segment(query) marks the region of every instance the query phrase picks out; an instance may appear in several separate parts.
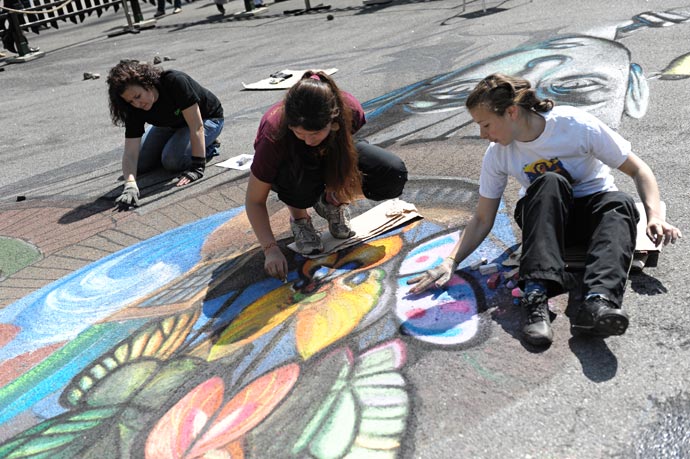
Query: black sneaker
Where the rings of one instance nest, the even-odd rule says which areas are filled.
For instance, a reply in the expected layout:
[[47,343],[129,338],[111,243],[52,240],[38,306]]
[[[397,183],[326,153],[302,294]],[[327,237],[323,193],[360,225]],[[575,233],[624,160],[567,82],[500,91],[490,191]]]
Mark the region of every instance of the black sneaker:
[[571,324],[571,332],[573,335],[584,334],[603,337],[622,335],[626,332],[629,322],[627,314],[602,297],[595,297],[585,300]]
[[525,295],[521,300],[520,304],[523,316],[523,324],[522,333],[524,340],[530,344],[537,346],[547,346],[551,344],[553,340],[553,335],[548,307],[548,298],[544,292],[534,291]]

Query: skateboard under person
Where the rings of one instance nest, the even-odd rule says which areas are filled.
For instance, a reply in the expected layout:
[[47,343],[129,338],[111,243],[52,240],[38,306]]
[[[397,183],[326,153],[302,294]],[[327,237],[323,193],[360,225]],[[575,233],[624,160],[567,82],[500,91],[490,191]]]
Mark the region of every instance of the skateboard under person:
[[645,210],[647,220],[646,235],[657,245],[673,243],[682,236],[679,230],[665,221],[656,180],[649,166],[631,151],[631,144],[591,114],[570,106],[555,106],[552,100],[538,98],[529,81],[522,78],[493,74],[480,81],[468,97],[465,104],[475,122],[479,124],[481,137],[492,141],[484,156],[480,175],[479,200],[475,213],[449,256],[438,266],[408,281],[413,295],[448,283],[459,263],[472,253],[491,231],[509,175],[516,178],[522,187],[513,217],[522,231],[522,250],[519,272],[519,284],[524,292],[520,305],[523,317],[522,336],[527,343],[539,346],[550,345],[553,339],[547,299],[573,288],[572,279],[565,270],[565,246],[585,243],[587,250],[583,281],[585,290],[584,302],[571,316],[571,331],[605,337],[624,334],[630,321],[621,307],[625,285],[635,249],[638,214],[633,197],[616,189],[610,168],[617,168],[633,179]]

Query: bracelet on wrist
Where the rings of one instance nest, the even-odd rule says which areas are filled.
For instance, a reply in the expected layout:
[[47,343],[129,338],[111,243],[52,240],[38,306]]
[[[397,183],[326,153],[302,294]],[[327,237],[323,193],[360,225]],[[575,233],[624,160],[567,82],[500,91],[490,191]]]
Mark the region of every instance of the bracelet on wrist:
[[451,261],[455,264],[459,263],[457,261],[454,257],[447,256],[449,257],[446,257],[446,259]]
[[274,247],[278,247],[278,245],[276,241],[274,241],[262,246],[263,251],[264,253],[268,250]]

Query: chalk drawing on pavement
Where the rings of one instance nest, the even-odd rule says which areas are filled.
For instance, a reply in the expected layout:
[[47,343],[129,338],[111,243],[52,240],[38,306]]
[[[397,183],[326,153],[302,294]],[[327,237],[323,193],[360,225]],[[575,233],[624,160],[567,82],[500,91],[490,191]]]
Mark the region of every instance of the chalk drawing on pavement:
[[[366,102],[363,106],[367,112],[368,123],[363,129],[363,134],[372,142],[386,147],[395,144],[415,144],[430,141],[442,141],[454,136],[473,139],[477,135],[472,119],[463,106],[470,92],[481,79],[494,72],[520,76],[530,81],[540,97],[553,99],[557,104],[577,106],[593,114],[614,129],[618,127],[624,114],[632,118],[642,118],[648,109],[649,89],[642,67],[632,61],[631,52],[620,40],[635,32],[645,29],[666,27],[690,22],[690,8],[679,8],[660,12],[646,12],[636,16],[626,23],[616,26],[611,39],[599,36],[574,34],[557,36],[544,41],[524,44],[513,49],[469,64],[456,70],[417,82]],[[677,58],[662,71],[650,74],[650,78],[681,79],[689,74],[687,54]]]
[[[33,417],[33,424],[0,445],[0,456],[32,457],[39,452],[54,457],[120,457],[139,454],[148,457],[217,457],[249,457],[287,446],[295,457],[340,457],[373,454],[396,455],[404,438],[410,409],[410,391],[404,375],[408,346],[474,346],[490,335],[490,318],[478,318],[501,293],[487,288],[478,274],[461,274],[450,289],[419,300],[418,311],[409,315],[406,279],[438,263],[443,241],[456,240],[462,229],[453,213],[468,212],[476,197],[476,184],[450,179],[434,186],[432,181],[412,182],[406,193],[428,207],[430,215],[446,215],[442,221],[425,219],[353,248],[315,260],[293,257],[287,284],[265,276],[260,255],[246,229],[246,215],[240,208],[214,215],[129,247],[50,285],[1,311],[2,327],[13,332],[2,347],[3,365],[14,373],[0,390],[0,413],[3,429],[18,430],[13,423]],[[502,213],[497,230],[476,255],[500,259],[515,242],[508,216]],[[446,325],[444,329],[429,327],[422,318],[425,314]],[[44,328],[27,320],[38,315],[53,321]],[[296,421],[295,410],[303,414]]]
[[33,245],[25,241],[16,238],[0,237],[0,281],[6,277],[10,276],[23,268],[32,264],[41,259],[42,255],[39,249]]
[[445,140],[452,136],[472,138],[478,135],[473,120],[464,107],[465,100],[477,83],[488,74],[497,72],[524,77],[532,82],[539,96],[554,99],[557,103],[577,106],[591,112],[612,127],[617,127],[623,114],[638,118],[645,114],[648,102],[648,88],[640,66],[632,62],[629,50],[617,41],[582,35],[568,35],[518,47],[509,51],[471,64],[454,71],[408,86],[367,102],[363,105],[370,121],[363,129],[371,142],[387,146],[397,143],[414,143],[437,140]]
[[[459,179],[442,184],[409,185],[404,198],[416,204],[427,218],[340,253],[317,260],[291,257],[287,285],[267,277],[241,207],[214,215],[118,251],[0,310],[0,431],[14,433],[0,445],[0,457],[115,457],[284,457],[287,450],[291,457],[396,457],[405,441],[414,405],[405,367],[409,351],[438,348],[463,349],[481,344],[492,332],[487,310],[499,301],[507,301],[505,292],[487,288],[483,278],[463,265],[449,288],[409,297],[406,280],[436,263],[464,229],[456,213],[471,210],[473,201],[457,199],[462,193],[477,194]],[[632,62],[628,49],[616,41],[585,35],[567,35],[521,47],[452,72],[402,88],[365,104],[371,121],[366,127],[370,141],[385,145],[445,139],[452,135],[476,137],[476,130],[462,107],[468,91],[484,75],[498,70],[535,79],[540,95],[586,108],[614,127],[624,114],[640,118],[647,110],[648,88],[640,66]],[[474,255],[499,262],[516,242],[507,210],[502,206],[492,234]],[[670,77],[686,75],[687,58],[675,59],[662,73]],[[645,22],[636,17],[627,33],[640,29]],[[677,12],[671,23],[685,22]]]

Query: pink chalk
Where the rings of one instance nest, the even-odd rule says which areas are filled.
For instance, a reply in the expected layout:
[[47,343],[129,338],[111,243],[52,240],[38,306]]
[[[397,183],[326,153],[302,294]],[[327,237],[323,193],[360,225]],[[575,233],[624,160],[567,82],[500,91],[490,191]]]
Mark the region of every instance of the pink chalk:
[[496,272],[491,275],[487,281],[487,286],[492,289],[495,289],[501,280],[502,277],[501,272]]

